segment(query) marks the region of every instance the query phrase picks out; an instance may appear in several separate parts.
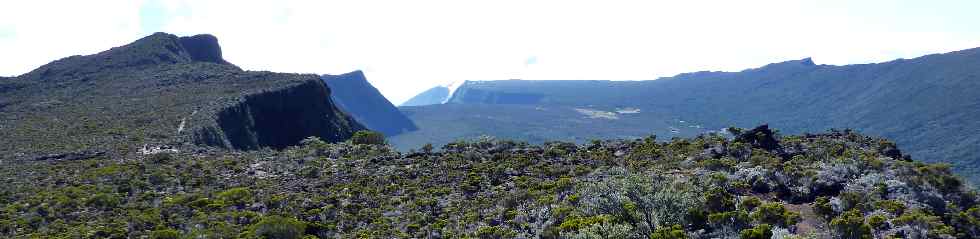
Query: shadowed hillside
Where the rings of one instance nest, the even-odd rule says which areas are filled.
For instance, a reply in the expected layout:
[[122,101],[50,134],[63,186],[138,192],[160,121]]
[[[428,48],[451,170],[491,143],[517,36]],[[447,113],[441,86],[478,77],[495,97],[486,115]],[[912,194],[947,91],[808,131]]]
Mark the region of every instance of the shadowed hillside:
[[388,136],[396,135],[404,132],[416,130],[418,128],[377,90],[374,86],[369,83],[361,71],[356,71],[340,75],[324,75],[320,77],[332,90],[331,99],[344,111],[351,114],[356,120],[364,125],[368,129],[381,132]]

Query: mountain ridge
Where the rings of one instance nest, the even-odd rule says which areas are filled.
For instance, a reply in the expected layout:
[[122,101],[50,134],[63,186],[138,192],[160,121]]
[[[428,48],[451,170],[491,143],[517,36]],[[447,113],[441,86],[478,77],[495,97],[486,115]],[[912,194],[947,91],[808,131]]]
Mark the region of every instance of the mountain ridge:
[[[482,81],[465,84],[450,103],[465,106],[428,106],[403,108],[422,129],[417,135],[407,135],[392,141],[401,148],[408,148],[417,141],[448,143],[452,140],[435,137],[442,134],[427,131],[440,124],[453,124],[457,132],[447,133],[461,137],[473,137],[484,134],[507,138],[514,137],[540,143],[540,137],[584,142],[589,137],[607,138],[632,137],[653,132],[659,135],[687,136],[728,127],[767,123],[790,133],[816,132],[833,128],[852,128],[868,134],[893,138],[916,157],[928,162],[946,162],[954,164],[954,169],[976,181],[980,172],[980,137],[980,123],[969,118],[979,117],[980,92],[980,47],[941,54],[933,54],[911,59],[899,59],[880,63],[837,66],[816,64],[806,59],[781,62],[735,72],[703,72],[687,73],[645,81]],[[553,125],[517,124],[513,122],[541,121],[561,117]],[[619,115],[616,111],[633,107],[639,113]],[[495,135],[491,128],[510,133],[510,129],[521,134]],[[463,109],[467,105],[488,113]],[[545,128],[533,130],[528,125]],[[597,130],[580,131],[586,127]],[[490,115],[485,118],[476,118],[480,115]],[[427,140],[418,139],[426,134]]]
[[445,102],[448,98],[450,94],[449,88],[444,86],[437,86],[426,90],[414,96],[408,100],[398,106],[421,106],[426,105],[441,104]]
[[417,130],[417,128],[413,122],[404,115],[373,86],[367,79],[362,71],[357,70],[352,72],[339,75],[321,75],[320,77],[326,85],[333,89],[333,93],[331,97],[338,107],[349,113],[367,128],[376,131],[381,132],[387,136],[393,136],[405,132]]
[[[0,151],[7,157],[23,158],[30,155],[91,150],[108,152],[111,157],[138,153],[135,145],[208,146],[235,149],[280,148],[296,144],[306,136],[318,136],[330,142],[345,140],[364,127],[333,105],[329,90],[317,75],[245,71],[223,59],[216,38],[208,34],[182,38],[168,33],[155,33],[125,45],[91,55],[66,57],[52,62],[15,78],[0,82],[0,87],[5,93],[0,95],[1,126],[5,129],[5,137],[0,137]],[[255,124],[279,117],[307,115],[312,113],[317,116],[293,122],[293,126],[274,132],[258,130]],[[302,97],[319,103],[304,103],[302,108],[289,106],[288,101],[303,101]],[[219,122],[228,121],[229,117],[244,117],[234,120],[246,123],[233,127]],[[223,113],[233,109],[235,114]]]

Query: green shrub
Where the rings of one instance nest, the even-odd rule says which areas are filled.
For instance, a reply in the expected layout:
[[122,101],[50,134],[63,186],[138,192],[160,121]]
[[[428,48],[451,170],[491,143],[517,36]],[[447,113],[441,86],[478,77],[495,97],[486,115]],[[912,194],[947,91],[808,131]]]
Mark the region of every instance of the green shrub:
[[954,213],[951,220],[951,225],[956,228],[962,236],[960,237],[975,238],[980,238],[980,206],[976,206],[965,211]]
[[753,210],[762,204],[761,200],[757,197],[751,196],[747,196],[741,200],[741,205],[742,209],[749,211]]
[[278,216],[266,216],[259,222],[251,227],[251,230],[255,236],[262,238],[277,239],[292,239],[301,238],[303,235],[307,225],[305,223],[295,219]]
[[115,207],[120,204],[121,200],[118,196],[110,193],[97,193],[87,200],[86,203],[89,207],[90,206],[106,209]]
[[172,154],[168,153],[157,153],[150,156],[150,162],[157,163],[165,163],[169,162],[173,160],[173,158]]
[[364,130],[356,132],[351,139],[353,144],[364,145],[381,145],[385,143],[384,135],[379,132],[369,131]]
[[327,143],[321,139],[315,136],[310,136],[300,141],[300,145],[316,148],[322,147],[326,145],[327,145]]
[[902,202],[895,200],[882,200],[874,203],[874,207],[877,209],[881,209],[894,215],[902,215],[906,207]]
[[511,229],[498,226],[485,226],[477,229],[476,234],[477,237],[483,239],[494,239],[511,238],[515,238],[518,234]]
[[732,171],[736,166],[738,162],[731,158],[721,158],[717,159],[711,158],[705,160],[701,162],[701,166],[708,170],[721,171]]
[[207,198],[201,198],[194,200],[187,203],[187,206],[198,209],[205,209],[209,206],[207,205],[213,204],[211,199]]
[[895,225],[908,225],[920,228],[925,231],[930,238],[938,238],[942,235],[950,235],[954,233],[954,231],[950,226],[946,225],[941,217],[934,215],[928,211],[917,209],[915,210],[908,210],[903,214],[892,221]]
[[153,239],[175,239],[179,238],[179,232],[173,229],[163,229],[159,230],[155,230],[150,233],[150,238]]
[[740,233],[740,239],[770,239],[772,236],[771,226],[767,224],[761,224],[752,228],[743,230]]
[[729,193],[723,189],[715,187],[709,190],[705,195],[706,209],[712,213],[730,211],[735,209],[735,205],[733,196]]
[[840,198],[844,212],[853,209],[857,209],[863,212],[866,211],[868,205],[867,202],[869,201],[866,197],[867,195],[862,193],[854,192],[843,192],[840,194]]
[[217,194],[218,198],[228,204],[239,206],[245,205],[247,203],[251,202],[253,197],[251,192],[248,188],[242,187],[238,187],[223,191]]
[[868,223],[872,228],[876,229],[880,229],[884,228],[887,224],[886,223],[887,219],[885,216],[878,214],[868,217]]
[[310,165],[303,167],[298,174],[305,178],[318,178],[320,177],[321,171],[319,167],[314,165]]
[[952,174],[949,164],[941,164],[930,164],[917,167],[917,170],[926,181],[944,193],[948,193],[958,191],[963,184],[963,182]]
[[708,213],[704,210],[700,208],[692,208],[688,210],[686,221],[689,222],[689,226],[694,230],[707,228],[709,220],[708,217]]
[[563,231],[576,231],[578,230],[594,224],[611,221],[611,217],[607,215],[597,215],[599,216],[585,217],[574,217],[574,216],[566,218],[558,227]]
[[712,224],[729,224],[736,228],[742,228],[746,226],[750,223],[751,219],[748,212],[741,210],[736,210],[734,211],[725,212],[719,213],[713,213],[708,215],[708,221]]
[[678,225],[674,225],[670,227],[666,227],[658,228],[651,234],[650,239],[685,239],[689,238],[687,234],[684,230],[682,226]]
[[480,190],[483,179],[483,177],[479,174],[475,172],[472,171],[468,173],[461,186],[464,191],[472,193],[472,192],[476,192]]
[[783,204],[778,202],[774,203],[765,203],[758,207],[751,215],[752,218],[761,223],[786,227],[796,224],[801,217],[798,213],[787,210]]
[[835,217],[836,215],[835,211],[834,211],[829,198],[821,196],[816,198],[813,204],[814,210],[816,213],[822,216],[826,219]]
[[864,222],[863,214],[858,209],[854,209],[841,214],[841,215],[833,219],[830,224],[834,229],[839,237],[845,239],[868,239],[872,238],[871,230],[871,226]]

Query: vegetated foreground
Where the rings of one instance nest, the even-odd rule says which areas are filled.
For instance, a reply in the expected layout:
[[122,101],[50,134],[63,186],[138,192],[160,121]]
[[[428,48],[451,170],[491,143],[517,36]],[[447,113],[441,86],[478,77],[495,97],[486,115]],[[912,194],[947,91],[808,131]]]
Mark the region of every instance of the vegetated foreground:
[[909,161],[890,141],[838,130],[816,135],[778,136],[764,126],[751,130],[734,130],[737,136],[731,140],[716,134],[658,143],[653,136],[645,139],[598,141],[581,145],[557,142],[537,146],[493,139],[454,142],[434,152],[429,146],[403,155],[370,136],[332,145],[311,137],[298,146],[279,151],[207,151],[153,154],[144,157],[5,163],[0,174],[0,237],[220,238],[225,237],[298,238],[308,236],[335,238],[373,237],[386,238],[535,238],[765,238],[783,236],[863,238],[876,237],[935,238],[980,238],[980,211],[975,192],[950,172],[947,166]]

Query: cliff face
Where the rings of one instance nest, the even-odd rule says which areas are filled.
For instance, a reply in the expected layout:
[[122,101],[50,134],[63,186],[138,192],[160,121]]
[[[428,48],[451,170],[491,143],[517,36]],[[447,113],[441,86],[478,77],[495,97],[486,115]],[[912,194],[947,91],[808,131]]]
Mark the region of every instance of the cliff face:
[[137,153],[143,145],[170,145],[181,146],[206,145],[237,149],[280,148],[295,144],[305,137],[318,136],[329,142],[343,141],[362,126],[336,107],[330,97],[330,91],[317,75],[244,71],[223,59],[217,39],[210,35],[179,37],[164,33],[156,33],[131,43],[93,55],[66,57],[17,77],[0,79],[0,128],[5,133],[0,139],[0,159],[10,157],[19,158],[56,153],[84,151],[107,152],[110,157]]
[[332,90],[331,99],[344,111],[350,114],[367,128],[372,130],[381,132],[387,136],[397,135],[405,132],[417,130],[416,125],[401,112],[390,102],[374,87],[367,80],[362,71],[356,71],[340,75],[324,75],[320,77]]
[[[245,96],[243,100],[232,106],[222,109],[218,114],[217,122],[223,134],[216,137],[210,132],[196,134],[204,137],[197,138],[196,141],[211,145],[250,150],[265,147],[280,149],[294,145],[306,137],[315,136],[329,142],[345,141],[355,132],[364,128],[349,116],[340,111],[331,101],[329,89],[318,81],[310,81],[292,87]],[[205,128],[201,130],[209,131],[214,130]]]
[[534,104],[539,103],[544,96],[540,94],[526,93],[505,92],[491,91],[469,88],[464,85],[459,88],[448,102],[451,103],[462,103],[485,104]]
[[187,51],[191,60],[224,64],[231,64],[223,59],[221,49],[216,37],[206,34],[197,35],[188,37],[180,37],[179,40],[180,45]]

